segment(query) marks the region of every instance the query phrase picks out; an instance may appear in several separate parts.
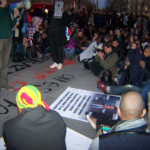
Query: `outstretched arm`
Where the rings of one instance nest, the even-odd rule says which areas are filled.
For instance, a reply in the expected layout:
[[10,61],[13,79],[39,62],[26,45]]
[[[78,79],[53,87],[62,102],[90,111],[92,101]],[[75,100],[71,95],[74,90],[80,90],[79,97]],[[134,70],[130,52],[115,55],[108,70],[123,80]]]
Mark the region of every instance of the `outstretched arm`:
[[21,8],[25,7],[26,9],[30,9],[31,5],[31,4],[30,0],[23,0],[23,1],[16,3],[10,4],[10,8],[13,10],[15,8]]

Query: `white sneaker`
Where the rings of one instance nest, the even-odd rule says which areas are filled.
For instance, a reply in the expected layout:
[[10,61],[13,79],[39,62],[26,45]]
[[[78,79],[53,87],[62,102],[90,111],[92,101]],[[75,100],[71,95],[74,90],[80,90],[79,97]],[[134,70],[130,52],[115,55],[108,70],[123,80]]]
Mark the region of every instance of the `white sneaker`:
[[54,68],[58,66],[58,65],[55,61],[51,66],[50,64],[50,68]]
[[57,69],[62,69],[62,64],[60,62],[57,66]]

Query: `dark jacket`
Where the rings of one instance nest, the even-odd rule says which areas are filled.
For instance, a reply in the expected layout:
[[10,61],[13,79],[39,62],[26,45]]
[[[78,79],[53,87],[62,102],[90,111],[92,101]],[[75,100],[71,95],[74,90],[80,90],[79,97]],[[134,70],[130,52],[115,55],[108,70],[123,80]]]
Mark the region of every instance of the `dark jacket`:
[[63,120],[59,114],[54,111],[50,110],[47,110],[42,107],[38,107],[36,108],[32,108],[24,109],[22,113],[16,117],[6,122],[3,126],[3,134],[4,140],[6,144],[7,150],[65,150],[66,148],[65,144],[66,126]]
[[150,134],[145,133],[145,130],[147,126],[147,121],[146,121],[143,119],[138,119],[136,118],[131,120],[125,121],[119,121],[116,125],[112,127],[110,132],[106,134],[103,134],[96,138],[93,142],[89,150],[110,150],[108,149],[115,150],[128,150],[126,149],[139,150],[143,149],[145,150],[149,150],[150,146],[149,142],[150,138]]
[[85,36],[79,37],[77,34],[75,39],[76,41],[76,48],[80,48],[85,46],[88,42],[87,38]]
[[9,6],[2,8],[1,6],[0,9],[0,39],[3,39],[8,38],[13,36],[13,32],[12,29],[14,25],[15,22],[12,20],[11,15],[11,10]]
[[140,49],[138,48],[134,50],[129,50],[128,55],[128,60],[130,63],[130,64],[126,70],[124,72],[122,76],[121,83],[122,84],[124,84],[127,76],[128,74],[129,78],[128,76],[129,83],[127,84],[130,84],[141,87],[142,85],[143,77],[142,70],[139,64],[139,63],[141,59]]
[[124,59],[125,55],[125,51],[123,47],[119,46],[117,48],[113,47],[113,52],[117,53],[118,55],[118,61],[120,61]]
[[[100,61],[100,66],[101,66],[106,69],[111,71],[112,75],[113,75],[117,73],[117,65],[118,57],[117,53],[111,52],[111,53],[105,56],[104,60]],[[100,59],[99,56],[96,56],[95,59],[97,61],[101,60]]]
[[[62,16],[62,18],[53,18],[51,21],[50,25],[49,30],[50,44],[61,45],[65,45],[67,42],[66,33],[65,35],[65,30],[66,26],[68,26],[70,22],[70,16],[68,12],[66,11],[65,11]],[[56,43],[53,43],[54,40]]]

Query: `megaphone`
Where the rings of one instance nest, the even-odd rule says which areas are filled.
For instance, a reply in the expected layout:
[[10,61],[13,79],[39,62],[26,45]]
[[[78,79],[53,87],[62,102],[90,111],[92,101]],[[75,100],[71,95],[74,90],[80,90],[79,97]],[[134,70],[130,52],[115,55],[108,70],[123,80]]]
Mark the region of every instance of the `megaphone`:
[[24,6],[26,9],[30,9],[31,7],[31,1],[29,0],[23,0]]

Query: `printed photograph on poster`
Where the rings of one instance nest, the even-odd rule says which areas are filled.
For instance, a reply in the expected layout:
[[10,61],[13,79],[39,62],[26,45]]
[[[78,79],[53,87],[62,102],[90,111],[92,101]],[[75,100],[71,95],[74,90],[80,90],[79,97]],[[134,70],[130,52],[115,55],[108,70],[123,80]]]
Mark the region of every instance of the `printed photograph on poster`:
[[87,122],[86,115],[86,113],[88,113],[93,117],[106,120],[116,120],[118,119],[117,108],[118,108],[120,104],[121,96],[109,95],[102,93],[98,93],[96,92],[79,89],[68,87],[56,100],[50,107],[50,109],[52,109],[56,111],[62,116],[64,117],[82,121]]

